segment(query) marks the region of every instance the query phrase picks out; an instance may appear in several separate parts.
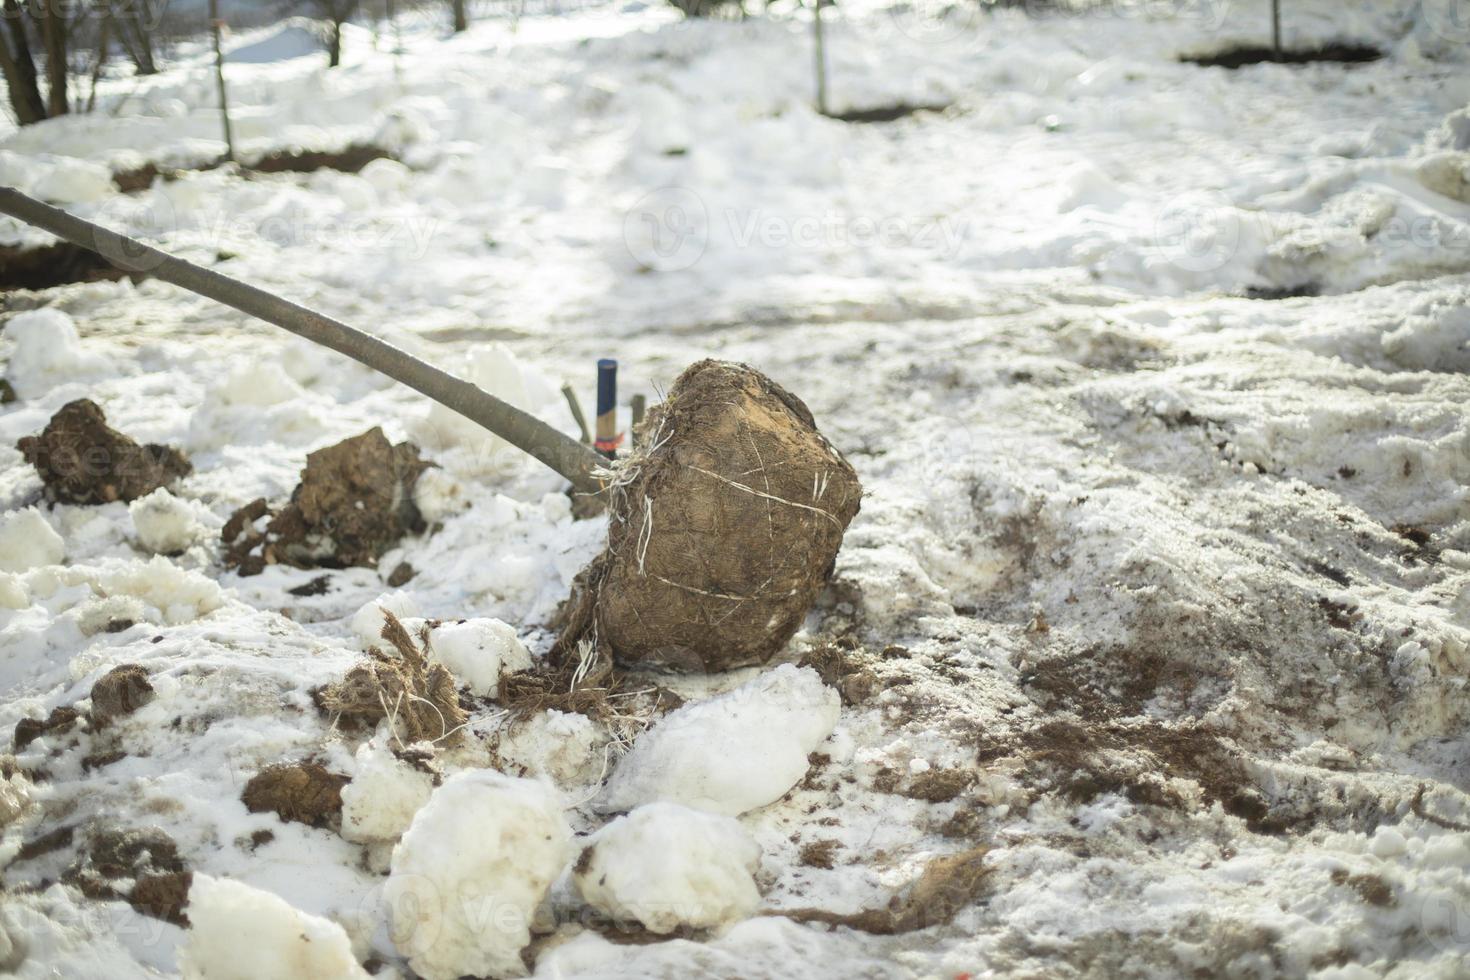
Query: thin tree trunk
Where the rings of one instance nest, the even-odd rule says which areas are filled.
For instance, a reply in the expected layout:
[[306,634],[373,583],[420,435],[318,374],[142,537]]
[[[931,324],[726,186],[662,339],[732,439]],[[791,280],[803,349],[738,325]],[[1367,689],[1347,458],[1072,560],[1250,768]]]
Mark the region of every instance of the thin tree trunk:
[[149,28],[135,18],[130,18],[134,43],[129,48],[130,54],[134,61],[138,75],[150,75],[158,73],[154,57],[151,32]]
[[226,151],[225,158],[233,163],[236,159],[234,149],[224,73],[224,57],[222,53],[221,36],[222,21],[219,16],[218,0],[209,0],[209,13],[215,60],[215,71]]
[[1280,0],[1272,0],[1271,7],[1272,14],[1273,46],[1274,51],[1278,56],[1282,53],[1281,34],[1280,5]]
[[820,114],[826,115],[828,111],[827,98],[827,74],[822,16],[822,0],[814,0],[814,37],[817,109]]
[[92,68],[89,93],[84,110],[89,114],[94,110],[98,83],[109,53],[111,29],[113,25],[113,18],[109,15],[104,17],[99,28],[99,36],[95,61]]
[[46,73],[48,86],[47,112],[52,117],[68,114],[67,42],[66,25],[58,5],[53,6],[41,0],[33,0],[32,11],[39,23],[46,56]]
[[453,20],[453,32],[458,33],[466,31],[468,27],[467,0],[452,0]]
[[41,96],[36,69],[26,34],[25,15],[18,0],[4,0],[0,8],[10,36],[8,42],[0,36],[0,68],[4,74],[18,124],[27,125],[47,118],[46,105]]
[[332,20],[331,29],[328,40],[329,68],[340,66],[342,39],[342,21]]

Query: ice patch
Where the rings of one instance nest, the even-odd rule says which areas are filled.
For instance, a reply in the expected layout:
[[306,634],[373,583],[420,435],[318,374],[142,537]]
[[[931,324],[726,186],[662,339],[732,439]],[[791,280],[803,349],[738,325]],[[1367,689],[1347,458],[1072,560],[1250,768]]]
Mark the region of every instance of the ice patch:
[[356,753],[357,770],[352,779],[342,790],[342,836],[348,840],[365,844],[395,843],[410,825],[415,815],[429,799],[433,790],[433,776],[401,760],[382,741],[373,741],[360,746]]
[[733,816],[772,803],[793,787],[808,770],[807,756],[833,731],[841,711],[838,693],[823,684],[814,669],[782,665],[723,695],[687,705],[671,713],[640,738],[616,768],[597,809],[606,812],[629,810],[640,804],[662,800]]
[[713,928],[746,918],[756,910],[760,896],[753,877],[760,863],[760,847],[733,818],[703,812],[671,803],[652,803],[613,821],[593,836],[587,853],[578,862],[574,881],[579,892],[590,905],[620,922],[635,919],[655,933],[670,933],[682,927]]
[[530,941],[530,926],[537,908],[568,859],[570,832],[555,793],[545,784],[482,770],[461,772],[447,780],[418,813],[393,854],[391,872],[383,896],[392,916],[392,932],[396,946],[425,980],[453,980],[464,975],[520,976],[526,972],[519,953]]
[[238,882],[195,873],[190,889],[187,910],[191,925],[179,954],[179,969],[184,980],[256,980],[267,977],[277,980],[354,980],[369,977],[354,958],[349,940],[341,925],[298,910],[274,894]]

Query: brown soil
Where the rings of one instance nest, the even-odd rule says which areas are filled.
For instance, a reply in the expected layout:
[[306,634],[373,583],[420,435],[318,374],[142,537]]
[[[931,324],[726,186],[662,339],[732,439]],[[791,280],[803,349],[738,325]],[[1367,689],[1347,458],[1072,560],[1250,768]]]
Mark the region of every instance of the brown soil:
[[374,648],[369,659],[351,668],[343,680],[316,692],[315,699],[321,710],[340,719],[372,726],[390,715],[396,720],[402,744],[407,745],[424,740],[434,741],[459,737],[459,730],[469,717],[459,702],[453,676],[442,665],[430,662],[395,616],[385,610],[386,623],[382,633],[397,655],[392,656]]
[[806,653],[800,662],[800,666],[809,666],[816,670],[826,684],[838,690],[845,705],[852,706],[866,701],[878,689],[878,677],[869,665],[871,658],[839,642],[817,644]]
[[893,122],[920,113],[941,113],[950,106],[940,103],[920,104],[899,103],[889,105],[825,113],[827,118],[850,123],[867,124]]
[[930,769],[913,777],[908,786],[901,791],[904,796],[933,803],[939,803],[951,801],[963,793],[975,781],[975,774],[969,770],[957,769]]
[[313,826],[325,826],[339,821],[342,807],[341,790],[349,781],[348,777],[330,772],[320,764],[308,762],[273,766],[258,773],[249,780],[241,798],[251,812],[275,812],[282,820],[298,822]]
[[172,484],[192,471],[192,467],[180,450],[157,444],[142,445],[107,425],[103,411],[92,401],[81,398],[62,407],[52,418],[40,435],[21,438],[17,446],[27,462],[35,467],[45,486],[47,498],[54,502],[77,504],[99,504],[132,500]]
[[[329,151],[294,149],[272,152],[245,166],[243,170],[265,173],[297,172],[304,173],[326,168],[347,173],[357,173],[373,160],[394,157],[387,150],[371,144],[355,143],[339,151]],[[226,164],[221,158],[190,166],[172,167],[150,161],[137,168],[113,172],[113,184],[123,193],[133,193],[149,189],[157,178],[171,183],[187,173],[214,170]]]
[[113,669],[95,682],[91,694],[92,705],[91,716],[94,728],[100,729],[114,719],[131,713],[151,701],[154,695],[154,691],[145,668],[137,664],[124,664]]
[[19,290],[41,290],[77,282],[115,281],[130,276],[136,282],[148,277],[143,273],[133,273],[117,268],[99,254],[64,241],[45,246],[37,247],[0,246],[0,292]]
[[579,574],[562,619],[557,651],[570,652],[584,639],[607,651],[622,665],[689,671],[717,671],[766,662],[783,647],[801,623],[828,578],[847,525],[860,508],[861,487],[851,466],[821,435],[804,403],[769,379],[745,365],[706,360],[686,368],[663,403],[651,410],[640,430],[639,450],[622,465],[620,482],[610,490],[609,535],[604,552]]
[[989,873],[983,862],[989,849],[982,846],[952,855],[932,859],[913,884],[892,898],[886,907],[845,914],[816,909],[801,909],[767,912],[802,922],[842,926],[877,935],[892,935],[909,932],[947,923],[961,910],[976,901],[983,892]]
[[1239,45],[1211,54],[1180,57],[1179,61],[1205,67],[1220,67],[1233,70],[1253,64],[1269,63],[1297,65],[1324,62],[1351,65],[1373,62],[1383,58],[1383,53],[1376,48],[1360,44],[1339,43],[1311,49],[1285,49],[1278,51],[1270,47],[1255,45]]
[[21,719],[16,725],[13,738],[15,752],[22,750],[37,738],[46,735],[65,732],[71,729],[80,716],[74,708],[64,706],[53,709],[47,719]]
[[381,429],[376,427],[363,434],[311,453],[290,501],[273,516],[263,534],[255,531],[252,524],[269,512],[267,502],[259,498],[233,514],[222,531],[226,565],[238,568],[243,576],[257,574],[268,565],[282,563],[304,568],[319,567],[375,566],[379,557],[406,534],[423,532],[425,525],[413,501],[413,489],[420,473],[432,464],[420,459],[417,447],[409,443],[390,444]]
[[164,832],[155,828],[142,828],[124,831],[104,830],[90,834],[76,861],[63,876],[64,880],[74,885],[89,897],[99,899],[125,898],[140,913],[181,925],[188,925],[183,912],[192,878],[180,856],[175,842]]

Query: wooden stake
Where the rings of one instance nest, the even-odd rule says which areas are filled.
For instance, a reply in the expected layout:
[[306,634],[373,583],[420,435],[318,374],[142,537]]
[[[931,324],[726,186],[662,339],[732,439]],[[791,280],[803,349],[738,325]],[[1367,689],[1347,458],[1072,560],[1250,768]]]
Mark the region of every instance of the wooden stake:
[[570,383],[566,381],[561,389],[581,434],[581,442],[588,445],[592,444],[592,435],[585,418],[574,388]]
[[631,415],[630,436],[632,445],[635,449],[638,445],[638,430],[642,423],[646,408],[646,396],[640,393],[633,396],[631,402]]
[[828,114],[827,93],[827,76],[822,15],[822,0],[814,0],[814,20],[813,18],[816,77],[816,96],[818,112],[823,115]]

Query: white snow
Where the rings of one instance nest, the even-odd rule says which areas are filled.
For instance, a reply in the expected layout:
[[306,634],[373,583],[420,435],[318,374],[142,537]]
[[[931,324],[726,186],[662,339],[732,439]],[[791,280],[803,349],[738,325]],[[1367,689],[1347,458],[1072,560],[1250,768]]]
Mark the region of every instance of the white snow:
[[21,398],[36,398],[46,394],[49,389],[72,380],[94,365],[94,359],[83,353],[74,320],[61,310],[43,308],[18,313],[5,323],[3,337],[14,342],[5,376]]
[[824,685],[813,669],[782,665],[723,695],[686,705],[666,716],[638,740],[618,764],[598,805],[605,812],[629,810],[643,803],[670,801],[720,814],[736,815],[777,801],[808,771],[808,756],[831,734],[841,712],[838,693]]
[[[449,37],[443,12],[400,11],[378,36],[352,25],[342,69],[327,71],[309,20],[231,32],[227,72],[241,156],[375,141],[396,155],[356,174],[191,172],[131,195],[113,191],[106,170],[208,164],[223,151],[208,40],[182,38],[149,78],[112,58],[97,83],[97,110],[22,128],[0,118],[0,180],[362,327],[576,432],[558,386],[569,380],[591,414],[595,358],[619,357],[623,391],[656,401],[689,362],[708,355],[750,362],[801,397],[860,473],[866,494],[820,602],[777,664],[835,642],[876,675],[869,698],[835,711],[835,694],[787,666],[710,678],[627,674],[596,717],[475,702],[465,736],[391,758],[377,733],[321,715],[312,698],[380,642],[376,601],[401,562],[416,572],[388,601],[410,625],[499,619],[539,663],[573,576],[602,547],[606,519],[573,520],[562,480],[418,395],[335,354],[156,280],[81,283],[5,295],[0,365],[20,398],[0,407],[0,525],[33,526],[42,484],[14,447],[70,399],[93,398],[121,432],[188,450],[195,471],[174,493],[199,524],[183,552],[154,558],[128,505],[44,507],[44,554],[1,550],[0,731],[85,703],[94,680],[122,662],[146,666],[155,700],[107,729],[49,733],[13,754],[33,785],[0,855],[62,827],[158,826],[195,874],[245,883],[346,929],[356,959],[406,977],[414,970],[378,900],[393,838],[428,812],[481,855],[498,825],[478,807],[421,805],[426,774],[498,769],[556,783],[533,808],[594,836],[621,810],[663,800],[732,814],[761,851],[759,912],[880,909],[936,856],[988,845],[985,896],[920,935],[881,937],[758,913],[701,939],[622,945],[577,895],[565,854],[512,873],[515,918],[539,898],[537,971],[565,977],[1151,975],[1461,976],[1470,951],[1465,680],[1470,667],[1470,194],[1470,35],[1448,0],[1299,0],[1282,6],[1289,45],[1354,40],[1385,52],[1374,64],[1198,68],[1178,56],[1269,40],[1269,3],[894,4],[853,0],[825,9],[833,109],[927,102],[951,107],[880,124],[843,123],[813,110],[810,6],[781,0],[743,19],[685,20],[666,3],[527,7],[475,5],[471,30]],[[426,447],[416,500],[428,526],[368,568],[224,570],[216,530],[242,504],[289,497],[308,452],[375,426]],[[184,931],[63,883],[85,833],[72,846],[3,865],[0,950],[25,948],[17,976],[176,976]],[[242,781],[274,761],[308,758],[350,777],[342,833],[245,811]],[[521,936],[482,930],[484,904],[443,917],[458,958],[485,940],[508,969]],[[417,840],[424,887],[458,876],[461,858],[427,832]],[[0,218],[0,244],[33,247],[52,239]]]
[[354,958],[348,937],[340,925],[300,911],[272,893],[235,881],[196,874],[191,884],[186,911],[191,923],[179,955],[180,974],[187,980],[256,980],[267,976],[279,980],[355,980],[369,976]]
[[381,632],[387,623],[385,612],[392,614],[401,621],[418,619],[421,615],[419,606],[411,595],[401,590],[380,594],[376,599],[362,605],[352,617],[350,626],[353,633],[364,647],[385,646]]
[[532,917],[568,858],[570,833],[556,795],[546,784],[487,771],[465,771],[450,777],[420,810],[392,855],[392,871],[384,887],[383,901],[390,911],[393,941],[415,971],[428,980],[453,980],[464,975],[504,977],[524,975],[520,952],[530,941]]
[[503,676],[528,669],[532,665],[531,655],[516,634],[515,628],[500,620],[492,618],[478,618],[435,626],[429,634],[430,658],[442,664],[475,694],[493,698],[498,696],[500,680]]
[[129,511],[139,542],[150,551],[164,555],[182,552],[203,535],[204,529],[198,520],[192,507],[185,501],[175,496],[166,489],[161,487],[129,504]]
[[342,790],[342,836],[349,840],[366,844],[393,843],[397,841],[432,794],[434,786],[432,775],[397,757],[383,740],[376,739],[360,746],[355,754],[356,770],[351,780]]
[[65,540],[33,506],[7,515],[0,524],[0,572],[22,572],[32,568],[60,564],[65,556]]
[[701,929],[731,924],[754,913],[760,898],[753,875],[759,865],[761,849],[736,820],[670,803],[652,803],[617,818],[591,837],[591,855],[579,860],[574,878],[579,894],[594,908],[618,921],[636,920],[652,932],[669,933],[681,927]]

